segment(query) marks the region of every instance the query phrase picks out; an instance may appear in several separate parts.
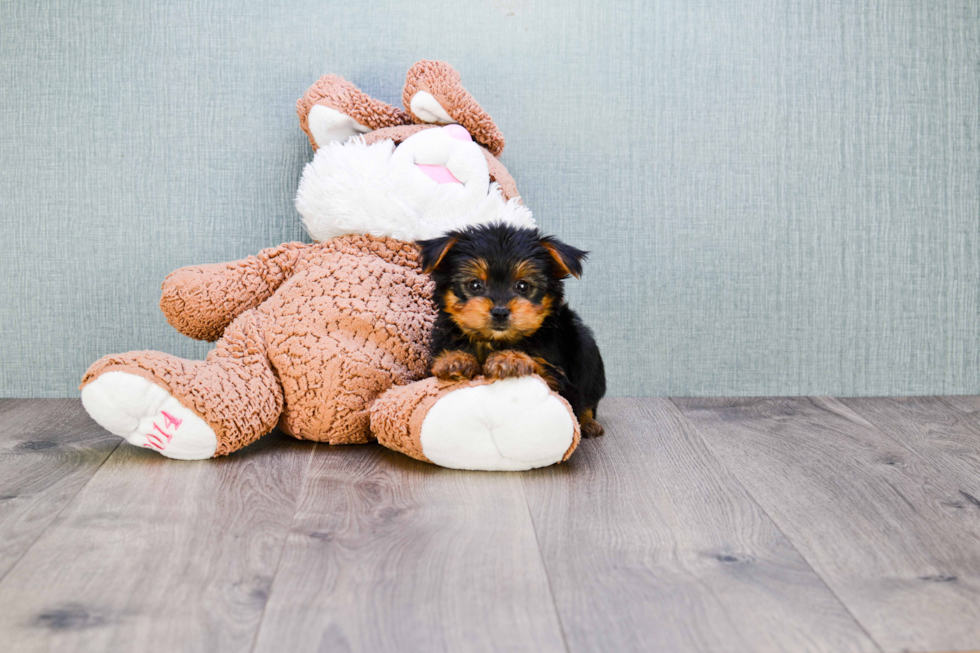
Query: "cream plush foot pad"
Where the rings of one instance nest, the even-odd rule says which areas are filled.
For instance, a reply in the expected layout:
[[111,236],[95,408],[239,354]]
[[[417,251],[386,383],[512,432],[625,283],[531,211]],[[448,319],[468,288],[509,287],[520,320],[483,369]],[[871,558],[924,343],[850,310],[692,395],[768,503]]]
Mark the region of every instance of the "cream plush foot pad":
[[448,468],[494,471],[520,471],[551,465],[561,461],[573,443],[575,427],[569,408],[559,397],[550,393],[546,384],[537,377],[522,377],[467,387],[452,391],[436,401],[429,410],[422,424],[419,439],[425,456],[434,463]]
[[217,447],[217,439],[213,430],[196,414],[183,406],[163,388],[140,376],[118,371],[104,373],[81,390],[82,404],[92,418],[105,429],[127,440],[130,444],[151,449],[169,458],[188,460],[213,458]]

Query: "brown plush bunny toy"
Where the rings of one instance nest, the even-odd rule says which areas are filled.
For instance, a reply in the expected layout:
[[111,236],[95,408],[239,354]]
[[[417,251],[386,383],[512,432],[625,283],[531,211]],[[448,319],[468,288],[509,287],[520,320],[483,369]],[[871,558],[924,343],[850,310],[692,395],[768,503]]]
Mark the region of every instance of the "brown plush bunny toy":
[[549,465],[566,459],[578,445],[579,427],[567,403],[536,376],[494,381],[443,382],[427,376],[427,344],[435,313],[431,300],[432,284],[419,267],[414,241],[470,225],[501,221],[531,227],[534,219],[518,197],[515,183],[497,158],[505,143],[496,125],[461,85],[459,74],[445,62],[419,61],[409,70],[403,96],[406,112],[371,98],[337,75],[322,76],[296,104],[300,122],[316,153],[300,181],[296,204],[314,244],[286,243],[235,262],[181,268],[165,279],[160,306],[171,325],[189,337],[218,343],[203,361],[187,360],[151,350],[106,356],[92,365],[82,380],[81,393],[85,408],[100,425],[134,445],[152,449],[169,458],[200,459],[234,453],[277,427],[299,439],[336,444],[375,441],[415,458],[454,468],[486,470],[521,470]]

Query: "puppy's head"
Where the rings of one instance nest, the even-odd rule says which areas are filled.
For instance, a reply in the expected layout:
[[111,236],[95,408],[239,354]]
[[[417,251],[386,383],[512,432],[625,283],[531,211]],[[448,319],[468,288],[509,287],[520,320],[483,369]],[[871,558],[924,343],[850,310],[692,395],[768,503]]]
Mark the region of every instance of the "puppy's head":
[[580,276],[586,252],[565,244],[551,237],[543,236],[535,229],[521,228],[503,224],[490,224],[451,232],[439,238],[419,242],[422,268],[436,281],[436,300],[439,306],[471,340],[513,342],[532,335],[563,299],[563,279],[569,276]]

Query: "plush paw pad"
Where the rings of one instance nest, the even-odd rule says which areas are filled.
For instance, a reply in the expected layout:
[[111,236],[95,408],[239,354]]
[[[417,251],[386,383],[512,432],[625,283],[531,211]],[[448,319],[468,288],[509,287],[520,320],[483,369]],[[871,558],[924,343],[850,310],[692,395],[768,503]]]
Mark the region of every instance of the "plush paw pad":
[[560,462],[573,442],[574,434],[573,418],[566,404],[549,390],[547,384],[535,377],[520,377],[454,390],[441,398],[430,408],[421,426],[420,442],[424,455],[433,462],[444,467],[473,470],[502,471],[527,470]]
[[213,457],[217,446],[217,439],[213,430],[196,414],[182,405],[163,388],[140,376],[118,371],[105,373],[82,389],[81,396],[84,407],[93,419],[107,430],[125,439],[131,444],[153,450],[169,458],[192,460]]

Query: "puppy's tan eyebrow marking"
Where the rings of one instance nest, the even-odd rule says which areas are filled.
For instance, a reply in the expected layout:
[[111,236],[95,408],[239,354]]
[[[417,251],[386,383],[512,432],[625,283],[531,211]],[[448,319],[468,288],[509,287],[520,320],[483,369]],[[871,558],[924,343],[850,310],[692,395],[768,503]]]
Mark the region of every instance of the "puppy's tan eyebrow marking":
[[482,258],[478,258],[463,262],[458,269],[462,278],[468,279],[475,278],[485,282],[488,278],[488,266],[486,261]]
[[533,261],[524,260],[515,264],[512,269],[512,274],[515,279],[528,278],[534,278],[539,276],[541,272],[539,268]]

